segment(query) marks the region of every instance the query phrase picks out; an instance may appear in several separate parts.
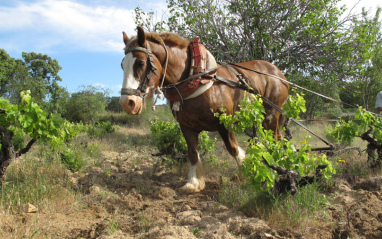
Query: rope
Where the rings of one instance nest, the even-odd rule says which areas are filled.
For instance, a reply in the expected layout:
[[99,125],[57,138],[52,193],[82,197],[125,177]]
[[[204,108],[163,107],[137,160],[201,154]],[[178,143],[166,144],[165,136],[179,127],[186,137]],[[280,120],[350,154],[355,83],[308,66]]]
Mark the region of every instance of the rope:
[[[359,108],[355,106],[332,98],[321,94],[310,90],[300,86],[294,83],[288,81],[277,76],[267,73],[259,71],[242,66],[239,65],[234,63],[228,63],[230,64],[243,69],[255,72],[261,74],[273,77],[291,85],[309,92],[315,94],[319,96],[335,102],[343,104],[353,108]],[[369,113],[377,115],[377,114],[373,112],[367,111]]]
[[[275,109],[282,114],[283,112],[284,111],[272,102],[266,98],[264,97],[255,90],[254,89],[249,87],[246,85],[241,84],[237,82],[232,81],[215,75],[215,79],[216,79],[225,83],[229,85],[230,86],[237,87],[245,90],[251,93],[259,95],[263,101]],[[322,141],[332,149],[335,149],[335,147],[330,143],[309,129],[307,127],[296,120],[292,118],[291,119],[291,120],[301,127],[308,131],[308,132],[312,134]]]
[[152,107],[151,107],[154,112],[155,110],[155,108],[158,98],[162,99],[163,95],[163,92],[161,90],[163,87],[164,82],[167,70],[168,62],[168,51],[166,46],[164,42],[162,42],[162,44],[165,50],[166,55],[165,62],[164,75],[163,73],[162,80],[160,86],[159,88],[159,85],[156,89],[157,93],[157,96]]

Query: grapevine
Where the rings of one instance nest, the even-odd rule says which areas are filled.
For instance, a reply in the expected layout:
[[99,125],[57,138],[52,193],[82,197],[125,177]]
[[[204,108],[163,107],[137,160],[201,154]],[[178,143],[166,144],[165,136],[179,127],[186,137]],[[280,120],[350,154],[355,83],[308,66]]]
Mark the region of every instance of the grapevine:
[[[368,160],[372,168],[379,167],[381,166],[382,156],[382,124],[381,117],[365,110],[363,107],[359,107],[355,115],[355,119],[349,121],[341,120],[337,122],[333,129],[329,129],[327,132],[328,137],[339,143],[348,144],[352,143],[357,137],[362,139],[368,142],[367,149],[368,156]],[[377,151],[377,155],[375,155],[375,151]]]
[[[240,104],[240,111],[235,113],[235,115],[228,115],[224,113],[215,113],[215,117],[219,117],[220,122],[226,126],[230,130],[237,132],[243,132],[246,128],[256,126],[258,129],[257,137],[250,140],[246,153],[246,157],[240,170],[243,174],[252,183],[256,190],[268,190],[274,187],[275,183],[279,181],[279,177],[275,171],[268,165],[279,166],[287,170],[292,170],[299,173],[302,176],[314,175],[319,165],[328,165],[322,170],[324,178],[329,179],[336,170],[332,167],[332,163],[327,158],[325,154],[312,154],[310,144],[305,141],[303,145],[297,153],[293,144],[285,139],[277,141],[273,136],[273,131],[269,130],[264,130],[262,123],[264,116],[264,109],[261,99],[255,95],[251,95],[245,97]],[[290,111],[286,115],[297,117],[300,111],[305,109],[303,97],[297,94],[295,97],[290,96],[286,108]]]

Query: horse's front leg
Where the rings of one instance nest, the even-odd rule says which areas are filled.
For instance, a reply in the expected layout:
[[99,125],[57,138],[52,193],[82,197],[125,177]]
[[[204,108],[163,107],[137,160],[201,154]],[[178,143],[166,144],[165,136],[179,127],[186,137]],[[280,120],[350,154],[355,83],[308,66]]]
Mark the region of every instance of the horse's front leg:
[[198,192],[204,189],[205,187],[204,171],[202,163],[199,156],[198,150],[198,136],[200,132],[188,128],[181,125],[181,129],[187,143],[188,149],[188,156],[190,164],[189,169],[188,178],[188,182],[184,186],[180,188],[180,191],[184,193],[193,193]]
[[245,151],[242,149],[240,147],[237,142],[234,132],[230,132],[223,126],[221,127],[220,127],[218,131],[220,135],[224,142],[228,152],[229,152],[231,156],[233,156],[237,164],[238,168],[241,168],[243,160],[245,157]]

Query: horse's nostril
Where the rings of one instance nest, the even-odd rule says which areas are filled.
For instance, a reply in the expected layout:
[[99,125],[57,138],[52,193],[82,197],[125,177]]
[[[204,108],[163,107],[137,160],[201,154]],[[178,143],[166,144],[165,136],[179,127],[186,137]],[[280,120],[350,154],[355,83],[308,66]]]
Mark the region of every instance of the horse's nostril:
[[135,101],[131,100],[129,100],[128,103],[129,107],[134,108],[135,104]]

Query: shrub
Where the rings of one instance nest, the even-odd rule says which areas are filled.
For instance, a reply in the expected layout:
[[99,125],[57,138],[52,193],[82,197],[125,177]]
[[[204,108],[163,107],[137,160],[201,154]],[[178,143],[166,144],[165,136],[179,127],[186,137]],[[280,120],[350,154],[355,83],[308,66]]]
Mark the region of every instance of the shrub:
[[157,119],[154,121],[152,121],[150,129],[152,133],[154,140],[154,145],[158,148],[161,153],[173,155],[179,152],[185,155],[187,150],[187,145],[185,140],[181,132],[179,125],[175,122],[165,122]]
[[[174,156],[177,155],[183,158],[186,156],[187,150],[187,144],[184,138],[180,128],[179,124],[175,122],[165,122],[157,119],[152,121],[150,129],[152,133],[154,140],[154,145],[158,148],[161,153],[170,155]],[[214,151],[216,139],[212,140],[204,130],[199,135],[199,152],[200,156],[204,156]]]
[[103,122],[93,125],[90,124],[85,126],[85,132],[91,137],[97,137],[101,138],[106,134],[108,134],[114,132],[119,129],[119,126],[115,125],[111,125],[113,124],[110,122]]
[[62,149],[62,152],[60,153],[61,157],[60,156],[61,163],[65,166],[70,170],[74,172],[75,172],[82,168],[82,167],[84,163],[82,159],[81,160],[81,155],[75,150],[68,148]]

